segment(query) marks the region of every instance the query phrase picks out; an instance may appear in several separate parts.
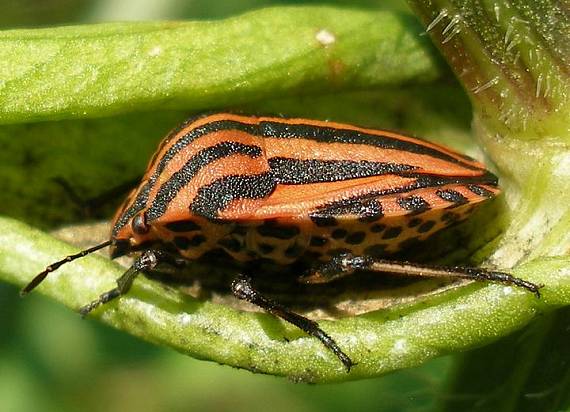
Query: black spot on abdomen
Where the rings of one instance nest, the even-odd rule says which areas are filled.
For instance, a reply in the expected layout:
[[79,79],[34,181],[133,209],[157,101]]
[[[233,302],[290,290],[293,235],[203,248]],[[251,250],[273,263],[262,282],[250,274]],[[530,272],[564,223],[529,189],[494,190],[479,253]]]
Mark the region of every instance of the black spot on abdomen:
[[333,239],[340,239],[344,238],[347,234],[348,233],[347,230],[338,228],[334,230],[331,235]]
[[289,225],[281,225],[272,220],[268,220],[261,225],[256,228],[257,232],[261,235],[265,237],[270,237],[279,239],[284,240],[293,238],[300,234],[300,230],[297,226]]
[[365,232],[361,231],[356,232],[352,233],[345,238],[345,242],[352,245],[356,245],[362,243],[364,240],[366,236]]
[[384,257],[386,254],[386,245],[384,244],[376,244],[366,247],[364,250],[364,254],[371,257],[380,258]]
[[420,233],[424,233],[428,232],[435,226],[436,222],[432,220],[428,220],[420,225],[419,227],[418,225],[417,231]]
[[393,239],[398,237],[402,232],[402,227],[398,226],[394,226],[396,227],[390,227],[386,230],[382,236],[382,239]]

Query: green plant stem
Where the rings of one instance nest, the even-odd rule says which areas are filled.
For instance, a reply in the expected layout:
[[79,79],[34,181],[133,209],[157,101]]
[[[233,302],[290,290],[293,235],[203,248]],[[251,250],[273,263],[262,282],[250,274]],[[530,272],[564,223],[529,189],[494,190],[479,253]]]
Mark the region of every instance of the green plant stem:
[[561,4],[548,0],[503,3],[491,1],[439,0],[432,2],[420,0],[410,2],[423,20],[436,43],[447,58],[470,97],[475,109],[474,128],[476,135],[500,170],[507,203],[511,211],[508,228],[493,256],[493,262],[504,267],[512,266],[522,261],[542,256],[567,254],[570,249],[570,147],[570,89],[569,68],[570,22]]
[[[495,285],[466,287],[422,300],[412,306],[320,323],[359,364],[348,375],[338,360],[315,339],[304,335],[295,328],[267,314],[241,312],[228,307],[194,299],[154,281],[139,278],[126,296],[97,310],[92,315],[106,323],[149,341],[168,346],[192,356],[265,373],[287,376],[294,380],[308,382],[323,382],[342,381],[374,376],[398,369],[417,365],[430,358],[486,343],[520,328],[540,313],[570,302],[569,258],[551,259],[533,262],[513,273],[544,285],[542,300],[516,288]],[[10,219],[0,218],[0,277],[4,280],[22,286],[47,265],[67,254],[74,253],[75,249],[23,224]],[[48,277],[35,293],[45,294],[72,308],[78,308],[112,286],[124,269],[100,256],[91,256],[62,267]]]
[[514,135],[517,139],[534,140],[555,137],[568,143],[570,139],[568,132],[570,58],[570,21],[562,3],[550,0],[496,2],[492,0],[433,0],[410,0],[411,5],[423,21],[434,41],[445,56],[470,96],[482,121],[501,135]]

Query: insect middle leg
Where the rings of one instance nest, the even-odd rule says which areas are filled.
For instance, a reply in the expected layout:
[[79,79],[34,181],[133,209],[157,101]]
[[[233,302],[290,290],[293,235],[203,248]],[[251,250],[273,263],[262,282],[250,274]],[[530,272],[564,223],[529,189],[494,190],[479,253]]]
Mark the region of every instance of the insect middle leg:
[[308,274],[299,279],[305,283],[325,283],[351,274],[358,270],[367,270],[397,275],[425,277],[438,277],[461,278],[479,281],[489,281],[522,287],[540,297],[540,290],[541,286],[513,276],[507,273],[472,267],[456,266],[447,266],[420,264],[410,262],[379,259],[367,256],[356,256],[349,253],[335,255],[331,260],[310,270]]
[[290,323],[296,326],[308,334],[317,338],[329,349],[335,354],[344,365],[348,373],[355,364],[340,348],[330,336],[319,327],[318,323],[305,317],[291,311],[280,304],[262,295],[252,286],[250,278],[240,274],[232,283],[232,292],[238,299],[245,300],[260,307],[270,313],[281,318]]

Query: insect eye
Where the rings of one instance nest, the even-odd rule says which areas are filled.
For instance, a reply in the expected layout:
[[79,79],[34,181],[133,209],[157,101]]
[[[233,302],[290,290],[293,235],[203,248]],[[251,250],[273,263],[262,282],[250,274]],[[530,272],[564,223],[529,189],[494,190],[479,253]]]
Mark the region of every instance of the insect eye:
[[138,214],[133,218],[132,223],[132,229],[135,234],[143,235],[149,232],[150,228],[146,221],[146,218],[143,212],[142,214]]

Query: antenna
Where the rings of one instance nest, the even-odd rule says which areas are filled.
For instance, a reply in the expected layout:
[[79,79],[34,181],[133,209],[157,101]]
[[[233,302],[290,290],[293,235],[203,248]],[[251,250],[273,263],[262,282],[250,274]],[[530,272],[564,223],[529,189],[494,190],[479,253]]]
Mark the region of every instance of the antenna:
[[29,293],[36,287],[46,278],[49,273],[54,271],[64,264],[85,256],[112,244],[112,239],[73,255],[70,255],[59,261],[51,264],[43,271],[34,277],[32,281],[20,291],[20,295],[23,296]]

